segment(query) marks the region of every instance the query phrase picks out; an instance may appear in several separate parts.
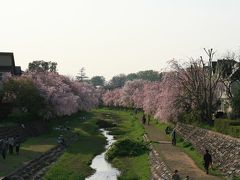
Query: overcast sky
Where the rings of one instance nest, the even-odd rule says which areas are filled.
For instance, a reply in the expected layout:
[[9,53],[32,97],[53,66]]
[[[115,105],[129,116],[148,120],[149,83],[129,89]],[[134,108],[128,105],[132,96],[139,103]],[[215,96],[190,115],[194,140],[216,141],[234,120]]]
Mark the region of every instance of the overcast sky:
[[0,51],[5,52],[14,52],[15,60],[16,64],[21,66],[24,70],[30,61],[37,60],[56,61],[58,64],[58,70],[62,74],[75,76],[81,67],[85,67],[88,76],[103,75],[108,79],[117,74],[135,72],[149,69],[160,70],[168,65],[165,63],[173,58],[178,59],[186,59],[192,57],[197,57],[204,54],[203,48],[213,48],[217,50],[219,56],[228,50],[236,50],[240,48],[240,0],[20,0],[0,0],[1,4],[0,17]]

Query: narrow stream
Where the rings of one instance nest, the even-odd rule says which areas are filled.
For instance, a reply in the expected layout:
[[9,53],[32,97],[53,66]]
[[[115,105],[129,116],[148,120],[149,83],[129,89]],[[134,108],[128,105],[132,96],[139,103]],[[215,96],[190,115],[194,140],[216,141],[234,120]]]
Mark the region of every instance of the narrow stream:
[[91,166],[91,168],[95,169],[96,171],[93,175],[85,179],[86,180],[117,180],[117,176],[121,175],[120,174],[120,171],[117,169],[112,167],[112,165],[105,160],[105,155],[110,146],[116,141],[112,135],[109,135],[109,131],[108,131],[104,129],[100,129],[102,133],[107,139],[107,144],[105,147],[106,151],[101,154],[96,156],[93,160]]

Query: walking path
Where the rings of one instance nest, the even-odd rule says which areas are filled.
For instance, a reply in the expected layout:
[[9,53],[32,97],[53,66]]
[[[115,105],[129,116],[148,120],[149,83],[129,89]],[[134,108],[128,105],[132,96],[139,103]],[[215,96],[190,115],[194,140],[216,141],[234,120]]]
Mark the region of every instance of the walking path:
[[[56,162],[59,157],[63,154],[66,149],[66,146],[60,145],[58,145],[56,146],[40,156],[35,159],[34,159],[23,166],[17,169],[13,172],[2,179],[3,180],[16,180],[35,179],[33,180],[43,179],[43,177],[51,165],[55,162]],[[73,134],[72,136],[68,138],[66,142],[68,146],[69,145],[74,142],[78,139],[78,135],[77,134]]]
[[156,142],[157,143],[152,143],[154,150],[158,153],[160,157],[164,162],[168,168],[172,172],[177,169],[179,171],[179,175],[184,178],[188,175],[190,179],[199,180],[216,180],[220,179],[220,178],[206,174],[203,170],[199,169],[192,159],[186,154],[176,147],[171,145],[171,143],[167,137],[166,137],[165,133],[161,131],[156,127],[152,125],[144,125],[148,137],[150,141]]

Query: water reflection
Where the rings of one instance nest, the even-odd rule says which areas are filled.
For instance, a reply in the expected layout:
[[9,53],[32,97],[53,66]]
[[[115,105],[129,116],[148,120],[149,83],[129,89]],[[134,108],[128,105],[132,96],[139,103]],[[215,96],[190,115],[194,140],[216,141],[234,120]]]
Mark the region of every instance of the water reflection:
[[96,171],[93,175],[85,179],[86,180],[117,180],[117,176],[121,175],[120,174],[120,172],[115,168],[113,168],[111,164],[106,161],[104,157],[108,149],[111,145],[112,144],[116,141],[112,135],[109,135],[109,131],[108,131],[104,129],[100,129],[102,133],[107,139],[107,145],[105,146],[106,150],[106,151],[101,154],[96,156],[93,160],[91,166],[91,168],[95,169]]

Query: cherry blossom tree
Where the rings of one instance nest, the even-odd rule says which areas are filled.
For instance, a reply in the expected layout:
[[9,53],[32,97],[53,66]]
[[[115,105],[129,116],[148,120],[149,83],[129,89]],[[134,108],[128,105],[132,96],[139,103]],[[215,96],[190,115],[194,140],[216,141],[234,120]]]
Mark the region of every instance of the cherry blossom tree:
[[[8,78],[5,82],[9,82],[13,80],[19,82],[19,86],[26,86],[23,82],[24,78],[28,82],[33,84],[36,88],[38,93],[44,100],[45,106],[38,112],[42,112],[42,116],[43,116],[47,119],[51,117],[56,116],[70,115],[80,110],[87,111],[94,107],[98,105],[99,94],[95,88],[91,85],[83,82],[76,81],[65,76],[59,74],[55,72],[33,72],[27,71],[20,77],[12,77]],[[12,98],[18,94],[14,93],[16,94],[12,94]]]
[[146,82],[147,81],[139,80],[136,80],[132,81],[127,81],[122,89],[122,95],[121,99],[122,103],[122,106],[127,107],[133,107],[142,108],[143,106],[143,101],[144,97],[141,95],[145,94],[143,92],[144,85]]

